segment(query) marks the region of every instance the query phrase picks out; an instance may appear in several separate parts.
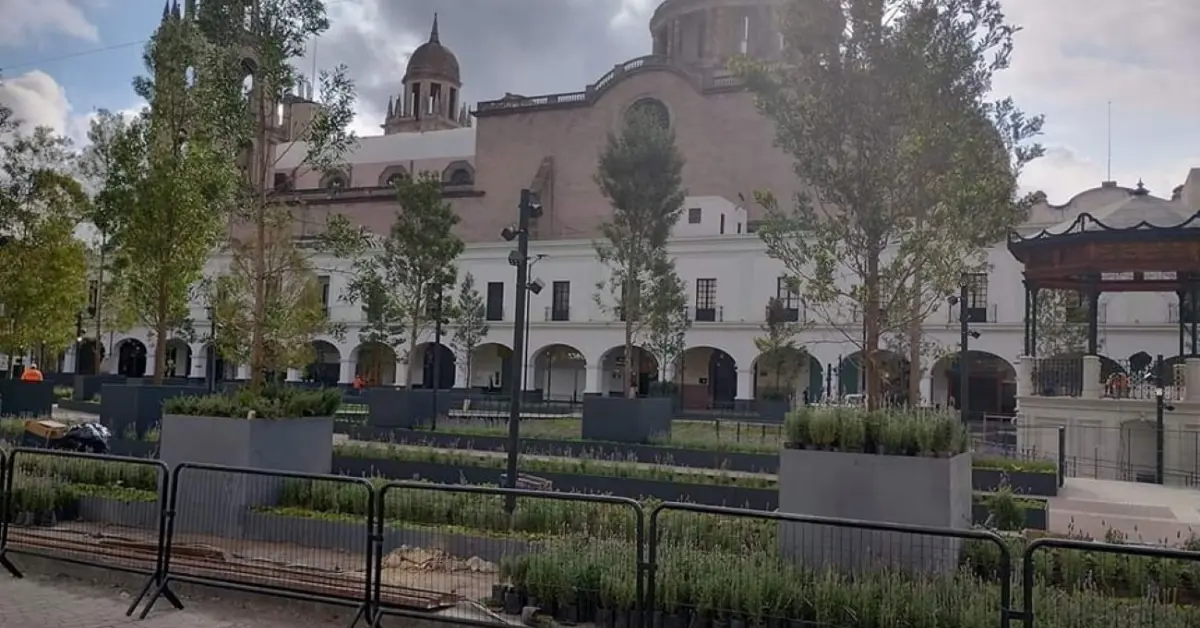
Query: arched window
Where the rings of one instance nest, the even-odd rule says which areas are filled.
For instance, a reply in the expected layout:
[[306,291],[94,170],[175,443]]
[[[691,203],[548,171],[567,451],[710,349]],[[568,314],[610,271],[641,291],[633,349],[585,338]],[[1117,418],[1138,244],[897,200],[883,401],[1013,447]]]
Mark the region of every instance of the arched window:
[[399,183],[409,178],[409,174],[406,168],[400,165],[395,165],[387,168],[381,173],[379,181],[380,187],[394,187]]
[[470,163],[464,160],[459,160],[451,163],[443,170],[442,177],[443,184],[453,186],[468,186],[474,184],[474,170]]
[[471,185],[473,177],[468,170],[460,168],[453,171],[451,174],[449,182],[452,185]]
[[630,106],[626,112],[627,120],[637,115],[642,115],[646,116],[663,129],[670,126],[670,118],[668,108],[660,101],[653,98],[644,98],[637,101]]
[[330,190],[340,190],[348,187],[348,182],[347,178],[343,173],[337,172],[331,172],[326,174],[322,181],[321,187]]

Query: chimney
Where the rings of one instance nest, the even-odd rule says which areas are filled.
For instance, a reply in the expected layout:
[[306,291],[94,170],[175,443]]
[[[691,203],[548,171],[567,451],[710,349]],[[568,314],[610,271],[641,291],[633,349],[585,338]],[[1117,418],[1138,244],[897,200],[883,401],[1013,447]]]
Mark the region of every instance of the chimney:
[[1200,211],[1200,167],[1191,169],[1180,193],[1180,198],[1185,208],[1194,211]]

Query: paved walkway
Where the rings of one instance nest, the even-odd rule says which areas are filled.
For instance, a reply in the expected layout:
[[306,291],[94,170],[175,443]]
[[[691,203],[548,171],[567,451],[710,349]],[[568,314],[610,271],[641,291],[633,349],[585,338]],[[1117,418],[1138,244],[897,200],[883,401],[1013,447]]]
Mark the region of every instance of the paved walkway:
[[1165,541],[1174,544],[1186,540],[1194,534],[1200,537],[1200,490],[1107,480],[1069,478],[1057,497],[1049,499],[1051,529],[1062,533],[1078,531],[1100,539],[1110,527],[1123,531],[1131,541],[1158,543]]
[[47,579],[34,578],[10,579],[7,574],[0,574],[0,625],[4,628],[112,628],[137,626],[141,628],[293,628],[300,626],[315,628],[344,628],[349,622],[333,615],[321,616],[308,609],[305,613],[283,609],[248,608],[243,603],[225,602],[216,597],[199,601],[185,600],[186,610],[178,611],[162,600],[144,622],[123,615],[131,600],[129,592],[118,588],[93,586],[65,578]]

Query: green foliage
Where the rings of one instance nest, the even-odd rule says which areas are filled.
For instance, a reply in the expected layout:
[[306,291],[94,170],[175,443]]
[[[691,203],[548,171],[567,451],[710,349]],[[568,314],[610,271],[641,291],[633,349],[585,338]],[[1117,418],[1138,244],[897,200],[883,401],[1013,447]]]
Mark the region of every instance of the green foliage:
[[[987,527],[1005,531],[1019,531],[1025,529],[1026,517],[1026,512],[1031,506],[1030,500],[1023,500],[1017,497],[1010,486],[1002,485],[994,492],[984,497],[982,501],[988,512]],[[1042,509],[1046,508],[1045,503],[1041,502]]]
[[336,388],[309,390],[285,386],[266,387],[261,393],[245,387],[230,394],[221,394],[175,397],[164,402],[164,414],[249,419],[251,412],[256,419],[278,419],[316,417],[333,417],[341,405],[342,391]]
[[[407,336],[408,346],[401,359],[407,362],[433,323],[434,301],[455,283],[457,272],[454,262],[464,249],[464,243],[452,232],[459,219],[448,202],[443,199],[441,179],[436,173],[426,172],[415,178],[401,180],[395,185],[400,209],[381,247],[364,252],[354,263],[354,275],[350,283],[351,297],[373,306],[382,319],[373,325],[371,333],[396,342],[402,333]],[[453,304],[442,302],[442,313],[446,323],[454,309]],[[406,369],[406,385],[412,385],[413,369]]]
[[486,319],[485,300],[475,287],[475,277],[468,272],[463,278],[457,294],[455,306],[455,327],[452,337],[451,344],[469,377],[473,370],[473,358],[474,350],[487,335],[490,328]]
[[801,328],[800,323],[788,321],[784,301],[773,296],[766,306],[766,320],[762,327],[764,335],[754,339],[755,346],[759,353],[758,362],[772,373],[774,378],[773,390],[768,393],[783,398],[790,398],[794,392],[794,381],[808,361],[808,353],[797,343],[796,336]]
[[1075,291],[1063,290],[1039,289],[1036,296],[1037,356],[1050,357],[1085,353],[1087,346],[1088,324],[1088,301]]
[[[597,285],[596,301],[600,307],[623,317],[625,330],[623,387],[628,392],[635,363],[633,347],[638,341],[650,308],[650,292],[666,263],[666,244],[673,228],[681,217],[686,192],[681,188],[684,159],[676,145],[674,132],[651,115],[636,110],[626,117],[619,134],[611,132],[598,161],[596,183],[613,208],[612,218],[601,225],[602,240],[594,243],[598,258],[609,270],[608,280]],[[605,294],[618,295],[614,303],[603,298]]]
[[666,383],[668,366],[674,365],[677,373],[686,347],[686,335],[691,326],[691,318],[688,314],[686,286],[676,271],[674,262],[663,256],[656,264],[646,304],[646,348],[658,357],[661,371],[660,382]]
[[792,156],[802,186],[794,207],[782,207],[769,191],[756,195],[769,214],[759,232],[771,256],[782,261],[810,305],[809,311],[865,351],[869,404],[878,404],[880,393],[878,347],[882,336],[905,333],[932,314],[956,288],[961,272],[986,268],[981,249],[1001,240],[1026,214],[1028,199],[1017,199],[1017,174],[1043,150],[1026,142],[1041,130],[1042,118],[1026,118],[1009,99],[990,103],[993,76],[1008,67],[1014,28],[1006,22],[998,3],[988,0],[915,2],[908,0],[853,0],[816,9],[807,2],[790,3],[782,16],[786,63],[758,63],[743,58],[734,65],[756,96],[759,110],[776,124],[776,144]]
[[907,456],[953,456],[969,450],[969,434],[955,415],[944,413],[933,414],[894,410],[870,411],[852,408],[834,408],[830,409],[806,407],[790,412],[785,420],[786,447]]
[[3,124],[10,130],[0,138],[0,231],[9,239],[0,249],[0,351],[9,355],[22,355],[28,350],[45,348],[53,352],[62,351],[75,340],[75,317],[86,302],[86,267],[85,246],[74,237],[74,231],[87,209],[88,199],[74,173],[75,163],[69,140],[42,126],[27,134],[17,120],[9,120]]

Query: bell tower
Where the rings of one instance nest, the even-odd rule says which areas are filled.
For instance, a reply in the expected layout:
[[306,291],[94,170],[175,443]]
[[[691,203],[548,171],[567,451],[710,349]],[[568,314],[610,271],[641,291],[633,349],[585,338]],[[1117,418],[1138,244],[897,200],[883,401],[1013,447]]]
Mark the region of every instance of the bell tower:
[[445,130],[470,126],[470,118],[465,104],[461,102],[461,83],[459,63],[455,55],[441,43],[438,18],[435,13],[429,39],[415,50],[410,57],[403,80],[403,92],[389,100],[385,121],[382,126],[386,135],[401,133]]

